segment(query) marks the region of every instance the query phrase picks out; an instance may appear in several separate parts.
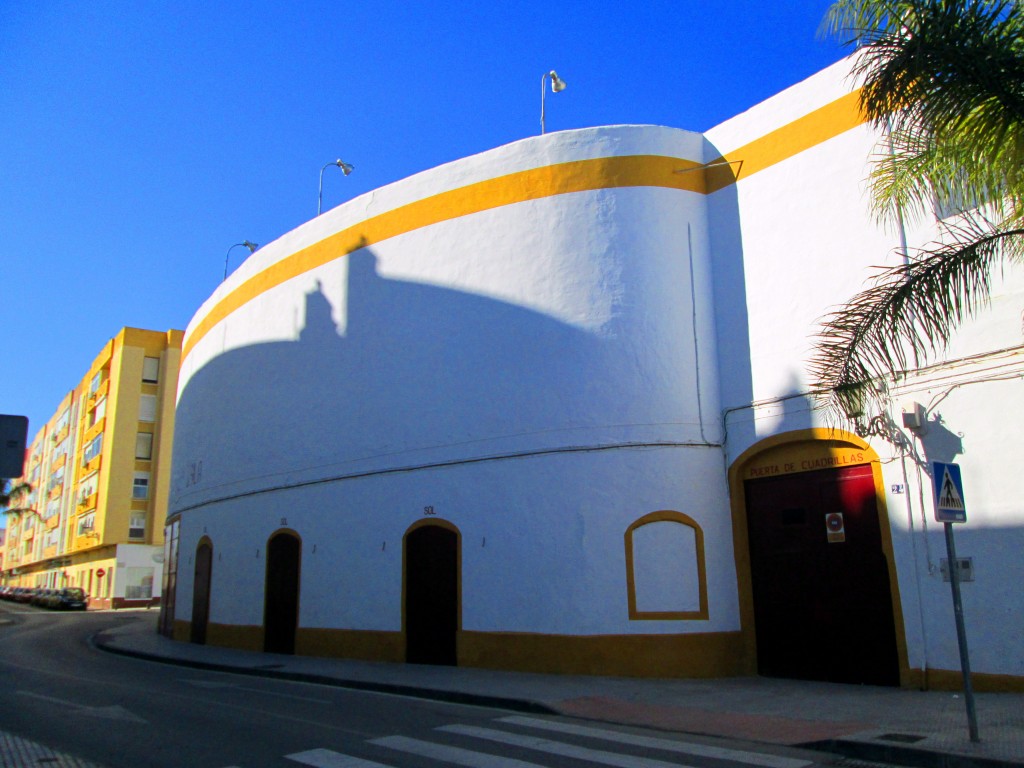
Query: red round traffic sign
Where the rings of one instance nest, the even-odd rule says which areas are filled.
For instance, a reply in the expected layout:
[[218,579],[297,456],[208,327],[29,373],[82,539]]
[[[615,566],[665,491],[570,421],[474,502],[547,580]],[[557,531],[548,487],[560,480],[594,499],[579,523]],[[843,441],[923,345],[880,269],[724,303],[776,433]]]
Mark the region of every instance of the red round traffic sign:
[[100,568],[96,570],[97,576],[101,577],[105,575],[106,571],[102,568]]

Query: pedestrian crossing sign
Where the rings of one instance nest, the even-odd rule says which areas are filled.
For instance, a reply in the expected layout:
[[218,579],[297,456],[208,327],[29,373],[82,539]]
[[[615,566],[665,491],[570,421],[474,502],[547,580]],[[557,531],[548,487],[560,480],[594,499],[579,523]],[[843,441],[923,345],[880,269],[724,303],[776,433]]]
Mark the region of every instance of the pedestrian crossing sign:
[[940,522],[961,523],[966,522],[966,511],[960,467],[955,463],[932,462],[932,474],[935,499],[935,521]]

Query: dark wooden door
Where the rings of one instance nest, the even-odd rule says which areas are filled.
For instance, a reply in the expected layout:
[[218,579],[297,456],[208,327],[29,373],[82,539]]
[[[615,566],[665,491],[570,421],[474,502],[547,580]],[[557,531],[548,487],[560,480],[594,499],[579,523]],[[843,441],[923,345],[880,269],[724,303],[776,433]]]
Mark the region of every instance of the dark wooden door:
[[456,665],[456,638],[458,623],[458,534],[441,526],[429,525],[416,529],[407,535],[405,543],[405,580],[406,661],[412,663],[447,665]]
[[899,685],[895,630],[888,565],[883,552],[873,475],[869,465],[747,481],[745,489],[759,671],[763,675],[838,682]]
[[301,562],[301,543],[294,534],[282,533],[274,536],[268,541],[265,595],[264,628],[264,650],[268,652],[290,654],[295,653],[295,640],[298,623],[299,593]]
[[197,548],[195,558],[194,578],[190,641],[199,644],[205,644],[206,640],[209,617],[210,595],[212,571],[212,545],[207,541],[202,541]]

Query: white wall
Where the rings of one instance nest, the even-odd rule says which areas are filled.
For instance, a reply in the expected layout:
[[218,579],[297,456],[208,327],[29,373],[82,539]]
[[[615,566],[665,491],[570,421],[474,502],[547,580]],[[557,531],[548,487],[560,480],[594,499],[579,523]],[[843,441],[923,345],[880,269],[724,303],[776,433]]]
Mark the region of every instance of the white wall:
[[[946,555],[941,526],[934,522],[929,460],[960,463],[968,496],[968,523],[956,527],[960,555],[974,557],[977,581],[964,585],[963,593],[974,671],[1018,676],[1024,673],[1024,656],[1019,651],[1024,629],[1020,591],[1022,568],[1016,554],[1024,544],[1024,512],[1014,466],[1021,444],[1016,413],[1024,399],[1024,323],[1024,270],[1018,266],[995,275],[992,306],[960,328],[949,347],[924,362],[942,365],[891,384],[889,418],[900,427],[903,403],[916,400],[929,408],[929,432],[921,440],[906,430],[907,453],[876,437],[870,443],[881,456],[911,667],[954,670],[959,668],[949,584],[942,581],[938,563]],[[880,265],[895,265],[901,235],[896,227],[877,224],[869,209],[868,159],[885,147],[881,134],[861,125],[749,176],[711,196],[709,203],[724,408],[729,438],[726,449],[731,461],[763,437],[829,423],[813,407],[807,366],[822,317],[866,286]],[[707,157],[722,156],[839,98],[856,85],[845,74],[848,62],[841,62],[708,132]],[[938,221],[908,219],[905,235],[912,250],[942,235]],[[750,401],[769,401],[753,408]]]
[[[429,505],[462,531],[463,626],[466,630],[590,634],[728,631],[738,628],[737,589],[722,440],[730,461],[764,438],[825,423],[813,407],[807,365],[821,318],[864,286],[876,265],[894,264],[901,234],[871,218],[866,177],[879,134],[858,124],[710,195],[652,185],[614,186],[523,200],[411,229],[275,284],[227,316],[194,345],[181,367],[170,512],[183,514],[177,615],[190,616],[192,552],[204,533],[215,543],[211,621],[260,625],[266,537],[283,524],[303,537],[302,626],[398,630],[401,610],[401,536]],[[1012,462],[1020,446],[1015,413],[1023,401],[1020,309],[1024,302],[1024,278],[1011,270],[996,287],[993,307],[963,328],[939,365],[893,384],[889,417],[899,426],[901,405],[907,397],[929,405],[930,433],[902,450],[874,437],[870,442],[881,458],[910,665],[951,670],[958,666],[947,588],[937,570],[943,547],[932,515],[927,460],[959,461],[964,468],[970,521],[957,529],[963,554],[974,557],[977,579],[963,593],[976,672],[1022,675],[1019,565],[1024,519]],[[540,136],[436,168],[339,206],[260,250],[220,287],[190,323],[185,345],[216,307],[250,279],[263,279],[293,254],[347,228],[456,189],[532,169],[558,174],[578,160],[639,154],[698,161],[727,156],[849,93],[844,61],[700,136],[663,127],[619,126]],[[627,614],[623,533],[637,518],[657,510],[677,510],[695,519],[705,535],[710,613],[708,621],[630,621]],[[913,247],[936,236],[935,221],[910,222],[904,234]]]
[[[171,512],[183,511],[177,615],[190,615],[194,549],[201,535],[214,541],[211,622],[262,624],[266,540],[284,524],[303,538],[301,626],[400,630],[402,535],[428,505],[462,532],[464,630],[589,634],[732,631],[739,629],[735,568],[722,455],[705,196],[691,191],[644,185],[602,188],[525,200],[425,226],[371,245],[272,287],[228,316],[196,344],[184,362],[177,410]],[[564,174],[563,164],[597,157],[641,154],[700,161],[701,137],[666,128],[626,126],[572,132],[527,140],[427,172],[341,206],[258,252],[197,312],[185,339],[229,292],[299,249],[355,222],[463,185],[538,167]],[[707,621],[629,621],[623,534],[636,519],[658,510],[681,510],[704,531],[710,615]],[[201,478],[189,470],[202,460]]]

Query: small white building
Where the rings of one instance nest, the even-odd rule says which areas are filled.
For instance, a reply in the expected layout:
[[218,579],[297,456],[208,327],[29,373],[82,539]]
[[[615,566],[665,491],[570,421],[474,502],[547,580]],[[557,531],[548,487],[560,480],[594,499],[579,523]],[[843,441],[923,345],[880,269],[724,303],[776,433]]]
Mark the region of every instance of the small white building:
[[[813,408],[806,366],[821,316],[856,293],[902,242],[925,244],[938,232],[936,221],[900,232],[884,231],[870,216],[865,179],[880,138],[863,120],[843,61],[704,134],[653,126],[608,126],[533,137],[418,174],[337,207],[254,253],[200,308],[187,329],[179,384],[163,627],[178,639],[284,652],[545,671],[660,676],[767,675],[935,688],[958,685],[959,665],[941,525],[935,523],[928,461],[957,461],[963,469],[969,521],[957,527],[958,554],[972,565],[963,593],[977,689],[1024,689],[1022,570],[1024,512],[1013,467],[1022,442],[1016,422],[1024,396],[1024,274],[1006,272],[989,311],[962,330],[942,360],[889,383],[890,411],[867,415],[905,435],[902,447],[850,425],[828,425]],[[901,411],[923,406],[924,429],[903,429]]]

